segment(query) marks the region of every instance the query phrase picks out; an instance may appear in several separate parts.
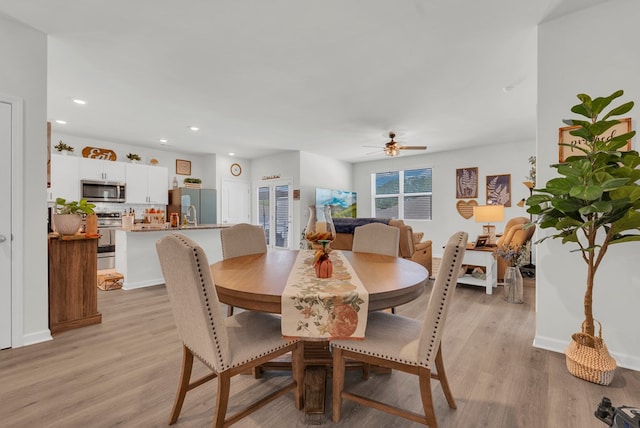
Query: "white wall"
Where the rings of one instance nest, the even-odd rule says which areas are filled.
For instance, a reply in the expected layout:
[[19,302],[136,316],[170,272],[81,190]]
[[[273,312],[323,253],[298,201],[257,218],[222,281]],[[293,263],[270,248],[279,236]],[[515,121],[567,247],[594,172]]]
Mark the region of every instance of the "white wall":
[[[16,246],[21,249],[24,262],[23,277],[23,322],[22,341],[24,345],[44,340],[50,339],[48,327],[48,293],[46,215],[47,158],[46,145],[46,100],[47,42],[46,35],[30,28],[6,19],[0,16],[0,55],[3,65],[0,69],[0,92],[24,99],[23,176],[14,178],[22,181],[24,193],[22,207],[17,208],[23,219],[24,230],[18,231]],[[10,147],[2,147],[3,153],[10,153]]]
[[517,216],[529,216],[524,208],[517,207],[517,203],[523,198],[529,196],[529,190],[522,184],[529,173],[529,157],[535,154],[535,141],[526,141],[507,144],[482,146],[471,149],[429,153],[423,155],[401,156],[370,162],[354,164],[354,187],[358,194],[358,217],[371,217],[371,174],[378,172],[423,168],[432,168],[433,178],[433,208],[431,221],[404,221],[412,226],[415,232],[425,232],[424,240],[432,240],[434,257],[441,255],[443,246],[451,235],[459,230],[468,232],[470,241],[482,232],[482,226],[471,219],[465,219],[457,212],[456,203],[461,200],[456,198],[456,169],[463,168],[478,167],[478,196],[476,200],[479,205],[486,205],[486,175],[511,174],[511,184],[512,194],[511,207],[505,208],[505,222],[495,223],[497,232],[502,231],[507,220]]
[[353,183],[352,179],[353,171],[353,165],[347,162],[341,161],[328,157],[307,152],[300,152],[300,168],[301,172],[300,183],[300,200],[298,205],[300,210],[294,218],[299,219],[298,227],[294,227],[296,234],[293,236],[300,236],[309,220],[309,214],[308,205],[315,205],[315,189],[320,188],[349,191],[353,191]]
[[[118,162],[128,162],[126,155],[133,152],[141,156],[141,163],[148,164],[153,157],[159,161],[159,166],[168,167],[168,188],[171,188],[174,177],[178,180],[179,186],[183,186],[183,180],[187,177],[199,178],[203,180],[203,188],[216,188],[216,154],[198,154],[175,151],[168,146],[159,146],[155,149],[146,147],[123,144],[65,134],[54,126],[51,140],[52,148],[61,140],[74,148],[73,156],[82,157],[82,148],[89,146],[113,150],[116,154]],[[191,175],[176,175],[176,158],[191,161]]]
[[[640,119],[640,63],[637,53],[639,40],[637,29],[640,5],[636,0],[612,0],[599,6],[543,24],[539,29],[538,150],[538,183],[544,183],[553,176],[554,170],[544,166],[558,162],[558,128],[564,126],[560,119],[576,117],[569,109],[580,101],[575,97],[579,93],[586,93],[592,96],[606,96],[619,89],[626,91],[622,101],[634,100],[636,105],[629,115],[635,130]],[[612,246],[597,273],[594,288],[594,315],[604,325],[604,339],[619,365],[640,370],[640,335],[638,331],[638,309],[640,305],[640,272],[637,265],[640,243],[628,243]],[[583,317],[583,299],[586,281],[586,266],[577,254],[568,252],[575,247],[548,240],[538,246],[537,271],[537,328],[535,346],[563,352],[573,332],[579,331]],[[633,140],[633,149],[638,151],[638,136]]]
[[[278,176],[283,179],[292,179],[293,189],[300,189],[300,199],[293,202],[292,248],[298,248],[299,237],[308,220],[308,211],[307,206],[315,203],[315,187],[352,191],[352,164],[327,157],[306,152],[294,151],[251,161],[252,195],[252,205],[254,209],[257,198],[255,190],[263,181],[263,177]],[[257,222],[255,211],[252,215],[252,222]]]

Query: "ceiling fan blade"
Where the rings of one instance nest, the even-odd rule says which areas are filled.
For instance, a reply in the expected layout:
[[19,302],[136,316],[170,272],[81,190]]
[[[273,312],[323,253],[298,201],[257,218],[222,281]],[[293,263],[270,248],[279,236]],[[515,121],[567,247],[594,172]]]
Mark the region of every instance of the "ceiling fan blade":
[[368,152],[367,151],[366,155],[372,155],[374,154],[383,153],[383,149],[379,148],[377,148],[379,149],[374,151]]
[[397,148],[400,150],[426,150],[427,148],[427,146],[398,146]]

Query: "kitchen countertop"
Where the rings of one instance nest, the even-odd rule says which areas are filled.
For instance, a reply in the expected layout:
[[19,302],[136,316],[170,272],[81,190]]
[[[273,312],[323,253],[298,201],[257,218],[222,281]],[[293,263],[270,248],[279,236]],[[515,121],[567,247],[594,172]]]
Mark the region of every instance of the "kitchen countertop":
[[227,228],[233,226],[232,224],[204,224],[195,226],[193,225],[181,225],[177,227],[170,227],[168,222],[165,226],[159,225],[155,225],[147,224],[141,223],[143,224],[135,224],[134,229],[130,230],[124,230],[127,232],[146,232],[169,231],[191,230],[214,229],[218,229]]

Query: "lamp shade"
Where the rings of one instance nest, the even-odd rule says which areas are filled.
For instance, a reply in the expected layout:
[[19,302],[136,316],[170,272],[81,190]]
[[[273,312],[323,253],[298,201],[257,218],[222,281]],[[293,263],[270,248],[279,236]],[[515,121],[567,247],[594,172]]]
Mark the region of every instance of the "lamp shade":
[[475,222],[484,222],[488,223],[493,222],[500,222],[504,220],[504,205],[486,205],[484,206],[476,206],[473,208],[474,212],[474,218]]

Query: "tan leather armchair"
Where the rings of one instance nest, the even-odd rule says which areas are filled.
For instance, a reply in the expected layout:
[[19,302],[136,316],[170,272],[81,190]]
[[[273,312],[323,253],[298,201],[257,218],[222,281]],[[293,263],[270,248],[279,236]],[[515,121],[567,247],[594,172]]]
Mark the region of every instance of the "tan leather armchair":
[[[517,249],[523,245],[528,245],[535,231],[535,225],[525,228],[525,226],[531,221],[525,217],[516,217],[509,220],[505,226],[503,234],[496,243],[497,247],[504,246],[510,246]],[[498,257],[497,260],[498,280],[501,281],[504,279],[505,272],[508,265],[504,259]]]

